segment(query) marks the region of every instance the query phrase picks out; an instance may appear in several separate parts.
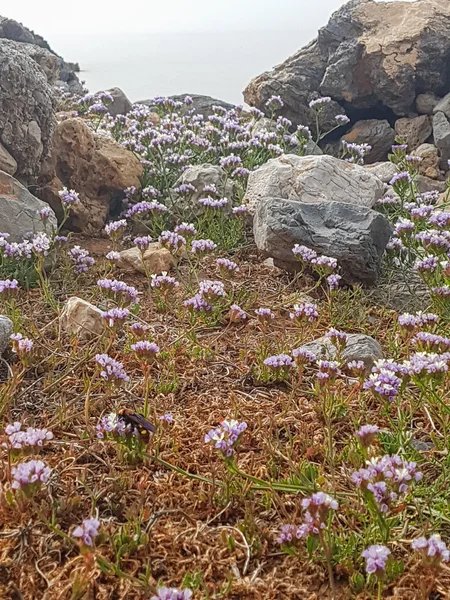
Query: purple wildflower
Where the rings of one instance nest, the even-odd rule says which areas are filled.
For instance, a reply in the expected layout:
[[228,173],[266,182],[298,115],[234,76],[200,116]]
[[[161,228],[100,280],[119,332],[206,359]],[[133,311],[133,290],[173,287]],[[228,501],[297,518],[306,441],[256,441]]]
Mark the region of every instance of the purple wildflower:
[[65,187],[64,186],[63,190],[59,191],[59,195],[64,206],[69,207],[73,205],[81,203],[78,193],[73,190],[69,190]]
[[362,552],[362,556],[366,561],[366,572],[369,574],[374,574],[378,576],[383,576],[385,571],[388,558],[391,553],[391,551],[385,546],[377,544],[371,546]]
[[100,521],[94,518],[90,518],[88,519],[84,519],[81,526],[77,526],[72,533],[72,537],[80,538],[85,545],[92,547],[94,544],[94,540],[99,534]]
[[73,264],[75,273],[80,274],[85,273],[95,264],[95,260],[89,255],[89,251],[85,249],[81,249],[80,246],[74,246],[68,253],[69,258]]
[[123,324],[130,316],[130,311],[125,308],[119,308],[115,307],[103,312],[102,312],[101,316],[108,322],[109,327],[113,328],[117,325]]
[[316,304],[312,303],[305,303],[301,305],[295,304],[292,313],[290,313],[290,319],[300,321],[304,319],[310,322],[314,322],[319,316]]
[[205,443],[212,443],[215,448],[221,451],[226,458],[231,457],[243,433],[247,428],[247,423],[234,420],[223,420],[217,428],[211,430],[206,434],[204,439]]
[[127,227],[127,221],[124,219],[116,221],[115,221],[108,223],[105,227],[105,231],[107,235],[111,236],[124,229]]
[[20,462],[17,466],[12,468],[11,474],[13,479],[11,487],[14,489],[23,489],[25,492],[31,488],[39,487],[42,483],[44,484],[48,482],[51,470],[43,461],[33,459],[26,462]]
[[130,346],[135,353],[138,359],[142,359],[146,362],[153,361],[158,353],[160,352],[160,349],[155,343],[146,340],[138,341]]
[[433,534],[428,539],[425,537],[421,537],[413,541],[411,545],[413,550],[417,550],[422,554],[424,561],[427,565],[437,567],[441,561],[448,562],[450,561],[450,553],[445,543],[438,534]]
[[125,371],[122,363],[113,359],[107,354],[97,354],[95,358],[96,362],[103,368],[100,373],[101,377],[106,380],[114,383],[119,384],[123,381],[124,382],[129,382],[129,377]]
[[373,442],[380,430],[377,425],[372,425],[368,424],[362,426],[356,431],[355,435],[359,438],[362,445],[366,448],[370,446]]
[[320,97],[309,102],[309,107],[313,109],[318,108],[320,108],[324,107],[322,106],[331,102],[331,98],[326,96],[327,97]]
[[157,588],[157,594],[149,600],[190,600],[193,594],[192,590],[186,588],[181,590],[176,588],[168,588],[164,586]]
[[191,252],[195,254],[204,254],[208,252],[213,252],[217,248],[217,244],[215,244],[212,240],[208,239],[201,239],[192,241],[191,248]]

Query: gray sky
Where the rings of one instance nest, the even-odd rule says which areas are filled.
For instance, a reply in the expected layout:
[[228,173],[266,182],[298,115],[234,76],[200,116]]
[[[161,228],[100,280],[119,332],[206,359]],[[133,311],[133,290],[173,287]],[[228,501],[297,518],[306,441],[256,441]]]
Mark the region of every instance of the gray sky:
[[72,35],[95,32],[123,34],[143,32],[229,30],[293,30],[297,29],[314,31],[326,22],[331,12],[343,4],[343,0],[129,0],[129,2],[84,0],[74,0],[67,2],[56,0],[16,0],[1,10],[6,16],[16,19],[45,37],[51,38],[52,33]]

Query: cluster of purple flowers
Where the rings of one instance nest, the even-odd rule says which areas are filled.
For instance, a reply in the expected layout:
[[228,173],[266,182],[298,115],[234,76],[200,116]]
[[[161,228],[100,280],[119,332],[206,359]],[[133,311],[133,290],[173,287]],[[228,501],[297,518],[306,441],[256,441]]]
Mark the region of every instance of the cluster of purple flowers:
[[331,328],[325,335],[326,338],[330,340],[335,347],[339,349],[343,349],[347,345],[348,339],[348,334],[345,333],[334,328]]
[[127,285],[126,283],[118,280],[103,279],[97,281],[97,285],[111,298],[115,300],[119,304],[138,303],[138,291],[132,286]]
[[229,259],[225,258],[217,258],[216,263],[220,269],[228,273],[232,273],[239,272],[239,268],[237,264]]
[[228,199],[226,198],[219,199],[215,199],[209,196],[204,198],[200,198],[198,201],[202,206],[213,209],[220,209],[225,207],[228,203]]
[[290,313],[290,320],[296,320],[301,321],[305,319],[310,322],[314,322],[319,316],[316,304],[312,303],[304,303],[299,305],[295,304],[293,308],[293,312]]
[[293,360],[290,355],[284,354],[279,354],[281,355],[276,355],[268,357],[263,361],[264,365],[269,367],[277,371],[283,370],[283,371],[295,366],[295,362]]
[[319,97],[319,98],[311,100],[309,103],[309,107],[312,108],[321,108],[324,107],[322,106],[331,102],[331,98],[329,97]]
[[383,399],[387,399],[391,403],[399,393],[403,381],[401,377],[405,372],[401,365],[392,361],[376,361],[368,380],[364,382],[364,389],[370,389],[378,396]]
[[356,164],[363,164],[365,156],[372,150],[372,146],[366,143],[360,144],[353,143],[342,140],[341,142],[344,156],[349,154],[350,156],[344,159],[348,162]]
[[192,241],[191,248],[192,253],[197,254],[204,254],[209,252],[213,252],[218,246],[212,240],[208,239],[201,239]]
[[130,315],[130,311],[125,308],[121,308],[115,307],[103,312],[100,316],[108,322],[109,327],[114,328],[114,327],[123,323],[128,319]]
[[372,444],[380,430],[377,425],[372,425],[368,424],[362,426],[357,430],[355,434],[359,439],[362,445],[367,448]]
[[173,277],[168,275],[164,270],[161,275],[152,274],[150,284],[152,288],[155,288],[163,290],[167,290],[179,287],[179,282]]
[[92,547],[94,544],[94,539],[99,535],[100,521],[95,518],[90,518],[83,520],[81,525],[76,527],[72,533],[72,537],[78,538],[86,545]]
[[89,251],[85,249],[82,249],[78,246],[74,246],[68,253],[69,258],[73,264],[74,270],[77,274],[85,273],[95,264],[95,260],[89,255]]
[[366,570],[367,574],[374,574],[378,576],[382,576],[384,574],[389,556],[390,556],[391,552],[386,546],[377,544],[371,546],[362,552],[362,556],[366,561]]
[[264,322],[269,322],[274,319],[275,319],[275,315],[273,311],[271,309],[262,307],[255,310],[255,313],[259,321]]
[[234,304],[230,306],[230,320],[233,322],[239,322],[247,320],[247,314],[242,308],[235,304]]
[[10,295],[19,289],[18,281],[16,279],[10,280],[11,279],[7,279],[5,280],[0,280],[0,294],[2,294],[6,296]]
[[190,223],[186,223],[182,222],[184,223],[179,224],[175,227],[174,232],[182,235],[186,238],[191,237],[197,234],[197,231],[194,225]]
[[147,362],[154,359],[156,355],[160,352],[160,348],[154,343],[146,340],[142,340],[135,343],[131,345],[131,348],[135,353],[138,358],[143,360]]
[[21,333],[15,333],[10,336],[10,338],[13,342],[13,346],[12,350],[20,356],[30,353],[33,347],[33,341],[27,338],[24,338]]
[[446,562],[450,562],[450,552],[439,534],[433,534],[428,539],[424,536],[412,541],[411,548],[418,551],[422,554],[425,564],[437,567],[441,561]]
[[186,246],[186,239],[181,235],[177,233],[169,231],[163,231],[159,237],[158,242],[163,246],[171,250],[177,250],[183,246]]
[[225,457],[230,457],[232,456],[243,433],[247,428],[247,422],[241,422],[231,419],[233,420],[223,420],[217,428],[211,430],[206,434],[204,439],[205,443],[212,443],[214,447],[222,452]]
[[305,263],[310,265],[322,274],[330,273],[338,267],[337,259],[323,255],[319,255],[314,250],[302,245],[296,244],[292,250],[293,254],[299,259]]
[[113,236],[122,230],[124,230],[127,226],[127,221],[124,219],[120,219],[122,220],[115,221],[108,223],[105,227],[105,231],[108,236]]
[[153,241],[151,236],[139,236],[135,238],[134,237],[133,244],[138,247],[141,252],[144,252],[148,247],[152,241]]
[[421,472],[417,470],[417,463],[404,461],[399,455],[390,456],[386,455],[382,457],[377,457],[367,462],[366,466],[353,473],[351,479],[354,484],[367,492],[371,493],[381,512],[387,513],[393,501],[398,500],[401,495],[406,493],[412,484],[421,480],[423,476]]
[[40,486],[40,484],[46,484],[48,481],[50,476],[51,470],[43,461],[32,459],[28,461],[19,463],[16,467],[13,467],[11,471],[12,477],[12,489],[22,489],[25,491],[29,488],[35,488]]
[[113,359],[107,354],[97,354],[95,358],[96,362],[103,368],[100,372],[100,376],[107,381],[115,383],[128,382],[129,378],[125,371],[122,363]]
[[19,422],[15,422],[11,425],[7,425],[5,428],[5,434],[8,436],[7,441],[2,444],[4,447],[14,449],[14,450],[32,447],[41,447],[45,441],[51,440],[54,436],[53,433],[44,428],[42,429],[29,427],[25,430],[22,430],[22,424]]
[[443,336],[423,331],[419,331],[412,340],[412,343],[418,346],[420,349],[433,352],[434,351],[438,352],[443,351],[450,349],[450,338]]
[[157,588],[156,595],[152,596],[151,600],[190,600],[193,594],[192,590],[186,588],[182,590],[175,588],[170,588],[163,586]]
[[79,204],[81,202],[78,193],[73,190],[68,190],[65,186],[59,193],[62,203],[66,207],[70,207],[73,205]]
[[137,203],[132,206],[126,211],[124,216],[127,218],[144,217],[150,213],[155,212],[165,212],[168,210],[166,206],[158,202],[154,201],[151,202],[147,201],[142,201]]
[[303,522],[298,528],[293,525],[285,525],[281,528],[281,532],[276,541],[281,544],[287,544],[296,539],[304,538],[310,535],[314,536],[318,536],[322,530],[326,528],[330,511],[336,511],[338,508],[338,502],[326,493],[322,492],[318,492],[313,494],[310,498],[304,498],[302,501],[302,507],[304,511]]
[[431,313],[424,313],[420,312],[415,315],[408,313],[404,313],[398,316],[398,322],[399,326],[407,330],[413,331],[416,328],[425,326],[430,324],[434,325],[438,320],[438,315]]

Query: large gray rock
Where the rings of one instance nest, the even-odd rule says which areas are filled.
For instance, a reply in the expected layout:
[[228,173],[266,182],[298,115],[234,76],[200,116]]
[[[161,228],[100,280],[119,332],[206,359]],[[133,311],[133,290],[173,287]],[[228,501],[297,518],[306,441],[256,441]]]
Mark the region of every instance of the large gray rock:
[[373,149],[364,157],[364,163],[369,164],[386,160],[388,155],[395,140],[395,132],[387,120],[370,119],[358,121],[346,135],[342,139],[350,143],[363,144],[369,144]]
[[0,141],[17,162],[17,176],[20,180],[31,181],[38,175],[42,163],[47,156],[49,152],[53,130],[56,123],[53,107],[53,93],[41,68],[26,52],[20,49],[20,45],[0,38]]
[[441,157],[440,166],[443,170],[448,170],[448,161],[450,158],[450,124],[446,116],[443,112],[437,112],[433,118],[433,134],[435,146],[439,149]]
[[247,188],[243,202],[247,204],[250,213],[254,213],[260,200],[267,197],[284,198],[301,202],[342,202],[371,208],[383,196],[384,186],[381,180],[362,167],[326,155],[320,156],[307,156],[303,157],[288,154],[272,159],[250,174]]
[[402,141],[408,145],[408,151],[410,152],[416,149],[422,144],[431,136],[432,132],[431,118],[425,114],[418,117],[398,119],[395,124],[395,131],[397,135]]
[[13,322],[8,317],[4,315],[0,315],[0,355],[7,349],[11,342],[10,337],[13,332]]
[[304,245],[322,254],[336,258],[342,270],[342,274],[348,282],[361,282],[367,284],[374,284],[379,276],[382,256],[393,230],[391,223],[381,214],[371,209],[339,202],[328,202],[306,203],[271,197],[260,200],[255,214],[253,226],[255,241],[259,250],[275,259],[275,264],[282,264],[284,268],[295,271],[299,266],[292,251],[295,244]]
[[[11,176],[4,172],[0,171],[0,231],[5,232],[10,234],[10,241],[20,242],[30,232],[37,233],[45,230],[44,225],[37,212],[44,208],[49,208],[47,204],[34,196],[23,186]],[[56,227],[57,224],[55,214],[50,210],[50,216],[47,223],[47,228]]]
[[385,107],[399,116],[410,116],[414,109],[417,93],[423,91],[437,92],[450,88],[448,65],[450,61],[450,3],[439,0],[427,0],[387,2],[377,2],[373,0],[351,0],[332,15],[327,25],[319,31],[318,39],[274,69],[253,79],[244,92],[244,101],[261,109],[272,94],[280,95],[285,103],[284,114],[294,121],[308,124],[308,112],[307,107],[311,92],[318,92],[348,106],[364,110]]
[[108,106],[108,113],[114,117],[120,114],[125,115],[132,110],[132,104],[123,91],[119,88],[115,87],[107,90],[107,92],[112,96],[113,100]]
[[[367,371],[370,371],[375,361],[383,358],[383,352],[381,346],[375,339],[370,336],[362,334],[348,334],[347,344],[340,357],[343,365],[353,361],[363,361]],[[301,348],[310,352],[316,355],[317,359],[336,360],[338,353],[336,348],[327,337],[322,337],[300,346]]]

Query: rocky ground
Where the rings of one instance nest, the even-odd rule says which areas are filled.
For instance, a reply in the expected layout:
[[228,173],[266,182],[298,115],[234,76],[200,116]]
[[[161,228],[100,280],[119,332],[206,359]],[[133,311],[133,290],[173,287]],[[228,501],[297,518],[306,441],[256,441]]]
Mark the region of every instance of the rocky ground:
[[450,254],[449,169],[450,103],[448,7],[433,0],[387,3],[353,0],[336,12],[314,41],[277,68],[254,79],[245,90],[247,109],[200,96],[155,98],[133,106],[119,88],[90,95],[83,90],[75,72],[42,38],[11,19],[0,18],[0,412],[0,597],[15,599],[146,598],[156,600],[231,598],[439,599],[448,597],[450,515],[446,488],[449,476]]

